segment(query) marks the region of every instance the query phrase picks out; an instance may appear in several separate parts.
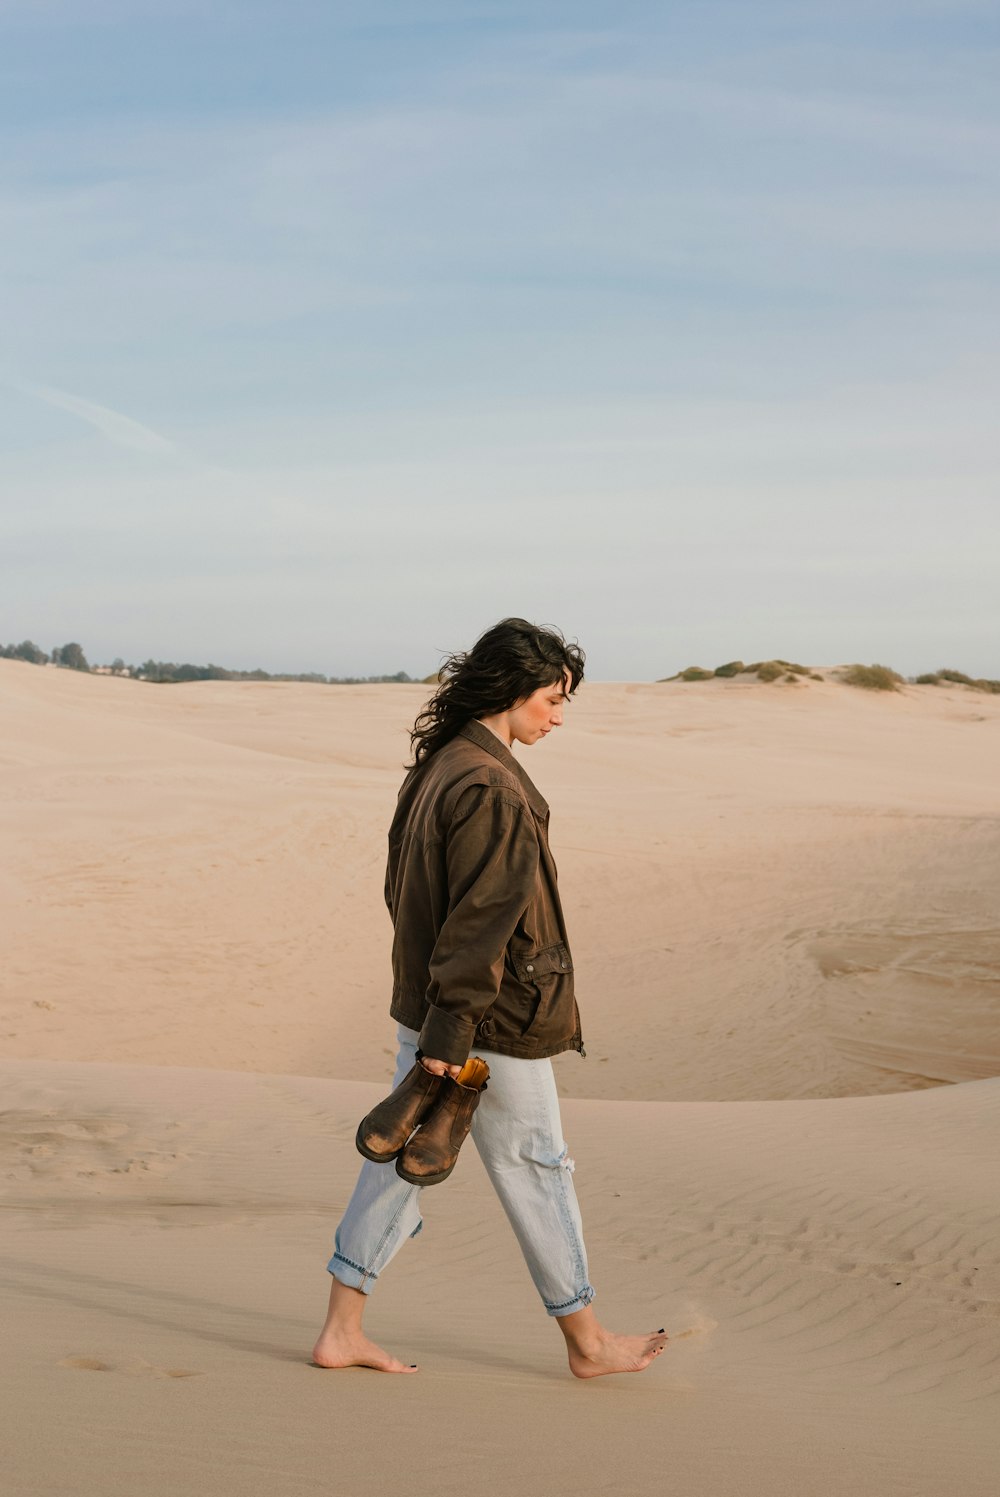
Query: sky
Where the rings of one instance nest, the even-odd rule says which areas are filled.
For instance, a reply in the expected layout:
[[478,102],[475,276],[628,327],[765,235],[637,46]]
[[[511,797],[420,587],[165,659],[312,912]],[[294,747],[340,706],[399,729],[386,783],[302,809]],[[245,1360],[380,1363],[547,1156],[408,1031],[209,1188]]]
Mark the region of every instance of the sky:
[[696,0],[366,1],[0,0],[0,641],[81,642],[92,661],[157,659],[333,674],[427,673],[505,614],[557,625],[586,648],[590,679],[648,679],[736,658],[884,662],[908,674],[944,666],[1000,678],[1000,374],[1000,12],[980,0]]

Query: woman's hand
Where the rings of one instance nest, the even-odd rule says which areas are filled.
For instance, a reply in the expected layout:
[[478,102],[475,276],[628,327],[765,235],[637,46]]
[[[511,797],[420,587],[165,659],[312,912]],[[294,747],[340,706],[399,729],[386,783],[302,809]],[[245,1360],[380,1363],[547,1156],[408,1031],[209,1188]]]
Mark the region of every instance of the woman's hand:
[[448,1074],[453,1080],[460,1074],[462,1067],[458,1065],[451,1065],[442,1061],[421,1056],[421,1064],[432,1074],[440,1076]]

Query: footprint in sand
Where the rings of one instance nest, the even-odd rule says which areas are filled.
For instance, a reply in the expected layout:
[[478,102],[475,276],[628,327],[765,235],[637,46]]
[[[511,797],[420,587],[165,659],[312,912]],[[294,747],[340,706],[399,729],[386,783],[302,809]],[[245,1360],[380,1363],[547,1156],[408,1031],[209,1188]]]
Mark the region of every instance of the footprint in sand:
[[68,1115],[55,1110],[6,1110],[0,1114],[0,1143],[8,1150],[13,1167],[6,1177],[32,1184],[57,1180],[61,1185],[77,1179],[92,1188],[126,1179],[133,1181],[169,1175],[185,1161],[186,1155],[157,1146],[160,1141],[141,1136],[130,1120],[115,1117]]
[[187,1378],[205,1375],[198,1371],[173,1368],[162,1368],[138,1359],[126,1362],[114,1362],[91,1356],[70,1356],[60,1360],[57,1365],[73,1370],[82,1370],[96,1372],[115,1372],[133,1376],[146,1376],[162,1378]]

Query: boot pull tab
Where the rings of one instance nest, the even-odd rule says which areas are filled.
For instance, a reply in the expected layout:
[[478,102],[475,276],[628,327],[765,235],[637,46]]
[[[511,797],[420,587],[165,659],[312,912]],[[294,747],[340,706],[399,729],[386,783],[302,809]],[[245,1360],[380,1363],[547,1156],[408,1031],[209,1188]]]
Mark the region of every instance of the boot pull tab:
[[460,1085],[472,1089],[481,1090],[490,1076],[489,1068],[486,1062],[477,1057],[470,1057],[465,1063],[455,1080]]

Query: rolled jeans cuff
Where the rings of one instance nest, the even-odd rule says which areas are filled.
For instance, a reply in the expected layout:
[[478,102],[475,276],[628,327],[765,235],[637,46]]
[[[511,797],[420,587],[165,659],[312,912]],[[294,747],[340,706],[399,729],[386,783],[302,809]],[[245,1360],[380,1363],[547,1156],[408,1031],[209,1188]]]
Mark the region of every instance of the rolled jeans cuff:
[[559,1318],[576,1312],[587,1307],[593,1301],[596,1292],[589,1282],[573,1299],[567,1302],[554,1305],[544,1302],[546,1311],[549,1316]]
[[335,1252],[327,1265],[327,1271],[342,1284],[369,1295],[377,1279],[377,1275],[367,1271]]

